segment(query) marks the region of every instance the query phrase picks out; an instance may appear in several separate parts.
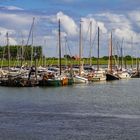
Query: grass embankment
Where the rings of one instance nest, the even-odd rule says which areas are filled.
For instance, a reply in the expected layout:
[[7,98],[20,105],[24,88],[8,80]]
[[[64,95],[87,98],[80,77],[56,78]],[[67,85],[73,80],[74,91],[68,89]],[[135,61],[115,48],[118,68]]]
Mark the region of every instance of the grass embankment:
[[[47,59],[45,60],[47,61],[37,60],[37,66],[43,66],[47,65],[45,66],[50,65],[48,66],[53,65],[57,65],[59,64],[59,60],[57,59],[49,59],[51,58]],[[63,58],[61,61],[61,64],[64,65],[70,65],[70,64],[74,65],[78,65],[79,63],[79,61],[77,60],[67,60]],[[10,61],[10,66],[21,66],[21,61],[13,60]],[[5,67],[8,66],[8,60],[0,60],[0,65],[1,67]],[[106,65],[108,64],[108,60],[106,60],[100,59],[99,62],[100,65]],[[30,66],[31,65],[31,61],[27,60],[29,61],[24,61],[23,60],[22,65]],[[82,59],[82,60],[85,65],[89,65],[90,64],[90,60],[88,59]],[[125,65],[131,65],[131,60],[127,60],[125,63],[127,64]],[[92,65],[96,65],[97,64],[97,60],[92,60]],[[35,61],[34,62],[33,60],[32,65],[35,65]],[[114,65],[114,60],[113,63]],[[135,62],[134,63],[135,65]]]

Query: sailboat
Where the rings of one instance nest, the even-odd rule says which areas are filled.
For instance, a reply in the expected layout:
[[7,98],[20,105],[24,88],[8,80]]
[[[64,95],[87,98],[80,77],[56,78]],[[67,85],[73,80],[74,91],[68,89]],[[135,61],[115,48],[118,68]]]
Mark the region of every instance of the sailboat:
[[99,44],[100,46],[99,41],[99,37],[100,29],[98,26],[98,52],[97,50],[98,54],[97,63],[97,68],[94,72],[94,74],[92,80],[93,81],[105,81],[106,79],[106,77],[105,70],[99,68]]
[[[130,74],[126,68],[123,68],[123,48],[121,44],[121,49],[120,47],[121,52],[121,56],[120,59],[121,57],[120,63],[120,67],[117,72],[118,76],[122,79],[129,79],[130,78]],[[123,44],[123,38],[122,40],[122,44]]]
[[49,71],[45,74],[43,75],[43,79],[39,81],[39,85],[42,86],[60,86],[69,85],[73,84],[73,78],[71,77],[69,77],[65,75],[62,73],[61,58],[61,32],[60,27],[61,23],[59,18],[58,25],[58,33],[59,49],[59,71],[55,72],[53,71]]
[[140,73],[139,66],[139,62],[137,58],[136,65],[136,69],[132,72],[131,77],[132,78],[140,78]]
[[82,20],[80,23],[80,30],[79,34],[80,32],[79,41],[79,75],[74,75],[73,77],[74,83],[88,83],[88,79],[82,76],[83,67],[83,63],[81,62],[82,50],[82,22],[81,24]]
[[109,69],[106,74],[106,79],[107,81],[114,80],[119,80],[120,78],[117,73],[117,71],[113,71],[112,66],[112,31],[111,33],[110,46],[109,52],[110,50],[109,61]]

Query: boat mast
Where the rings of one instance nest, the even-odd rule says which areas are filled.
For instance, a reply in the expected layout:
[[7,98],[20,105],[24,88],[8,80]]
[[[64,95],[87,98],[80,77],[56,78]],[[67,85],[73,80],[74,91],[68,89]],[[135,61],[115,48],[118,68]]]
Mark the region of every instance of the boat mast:
[[33,41],[34,43],[33,37],[34,33],[33,35],[33,29],[35,18],[33,17],[32,32],[32,40],[31,53],[31,65],[32,67],[33,59]]
[[7,43],[8,55],[8,70],[10,70],[10,51],[9,40],[9,36],[8,32],[6,33]]
[[21,68],[23,64],[23,56],[24,58],[23,53],[24,41],[22,38],[22,42],[21,51]]
[[110,72],[112,73],[112,31],[111,33],[110,46],[110,54],[109,58],[110,62],[109,67]]
[[33,56],[33,29],[34,25],[35,17],[33,17],[33,21],[31,27],[28,38],[27,42],[27,46],[28,45],[30,37],[31,36],[32,37],[31,50],[31,61],[30,65],[32,66]]
[[90,66],[92,66],[92,62],[91,53],[92,48],[91,50],[92,46],[92,21],[90,21]]
[[121,50],[121,70],[122,72],[123,64],[123,43],[124,39],[122,39]]
[[[68,55],[67,50],[67,37],[65,35],[65,54]],[[66,56],[65,58],[66,62],[65,60],[65,65],[68,66],[68,58]]]
[[[133,70],[133,52],[130,54],[132,55],[131,58],[131,67]],[[133,50],[133,37],[131,37],[131,50]]]
[[81,75],[81,70],[82,72],[81,68],[82,70],[81,62],[82,48],[82,21],[80,21],[80,26],[79,35],[80,33],[79,38],[79,75]]
[[97,55],[98,53],[97,64],[97,71],[99,71],[99,44],[100,46],[99,41],[100,37],[99,39],[100,32],[100,28],[98,26],[98,48]]
[[60,76],[61,74],[61,28],[60,30],[61,27],[60,26],[61,22],[60,24],[60,20],[59,18],[58,25],[59,23],[58,28],[58,32],[59,44],[59,62],[60,72]]

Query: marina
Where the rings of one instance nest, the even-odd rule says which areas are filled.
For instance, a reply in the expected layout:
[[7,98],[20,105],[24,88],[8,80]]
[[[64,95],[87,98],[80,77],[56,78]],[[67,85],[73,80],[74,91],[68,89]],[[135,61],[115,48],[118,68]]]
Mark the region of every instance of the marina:
[[140,140],[140,1],[112,0],[27,0],[0,0],[0,140]]
[[49,68],[41,67],[34,68],[36,67],[26,68],[12,68],[8,70],[1,69],[0,82],[0,86],[22,87],[26,87],[43,86],[47,86],[45,87],[52,86],[65,86],[75,84],[85,83],[92,82],[96,82],[109,81],[116,80],[136,78],[140,78],[138,73],[140,72],[136,71],[132,71],[125,69],[123,71],[111,70],[115,72],[108,73],[107,68],[103,70],[97,70],[89,66],[90,70],[83,66],[81,73],[80,75],[79,73],[79,69],[74,68],[66,68],[61,71],[61,76],[60,73],[60,68],[53,67]]
[[[92,82],[101,81],[108,81],[124,79],[135,78],[139,78],[139,58],[135,58],[136,61],[136,68],[126,68],[127,64],[123,65],[124,59],[126,60],[122,53],[122,45],[119,49],[117,46],[113,46],[113,35],[112,30],[110,34],[109,46],[108,67],[103,69],[100,65],[100,55],[99,57],[100,51],[100,28],[98,27],[97,49],[97,55],[96,62],[97,60],[96,70],[93,66],[92,62],[93,62],[92,58],[85,58],[90,60],[90,65],[85,66],[83,56],[83,20],[80,21],[79,30],[79,54],[76,59],[69,55],[65,55],[65,59],[68,63],[68,56],[69,56],[69,65],[65,63],[65,67],[62,67],[62,59],[64,59],[62,56],[62,30],[61,26],[63,25],[60,18],[58,20],[58,57],[57,59],[59,64],[55,67],[45,67],[41,64],[38,68],[38,62],[42,57],[43,53],[42,46],[36,46],[28,45],[32,33],[32,37],[31,39],[33,45],[33,29],[35,22],[35,16],[33,19],[29,33],[29,37],[25,46],[18,45],[20,46],[9,46],[9,35],[7,31],[6,35],[7,41],[7,45],[0,48],[3,54],[7,48],[6,58],[4,53],[1,61],[0,78],[0,85],[10,87],[23,87],[46,86],[63,86],[75,84]],[[14,51],[19,57],[20,66],[16,66],[14,67],[10,65],[11,59],[11,51]],[[90,48],[91,46],[91,36],[92,22],[89,23],[90,31]],[[6,60],[8,64],[4,70],[3,68],[3,60]],[[29,61],[30,65],[27,66],[27,62],[23,65],[23,60]],[[73,64],[74,60],[78,63],[76,68]],[[113,49],[117,49],[118,52],[113,54]],[[27,49],[30,53],[26,57]],[[14,60],[18,57],[13,56]],[[134,57],[129,56],[132,60]],[[43,59],[46,59],[45,55]],[[121,53],[121,56],[118,54]],[[23,52],[24,49],[24,54]]]

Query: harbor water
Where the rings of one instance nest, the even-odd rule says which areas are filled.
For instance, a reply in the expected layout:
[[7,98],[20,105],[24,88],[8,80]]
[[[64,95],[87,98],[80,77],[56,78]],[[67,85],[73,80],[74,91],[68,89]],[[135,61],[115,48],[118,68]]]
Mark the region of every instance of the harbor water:
[[0,87],[0,140],[139,140],[140,138],[140,79],[131,79],[129,80],[121,80],[110,82],[91,83],[85,84],[79,84],[70,86],[58,87],[46,87],[42,88],[40,87],[20,88]]

